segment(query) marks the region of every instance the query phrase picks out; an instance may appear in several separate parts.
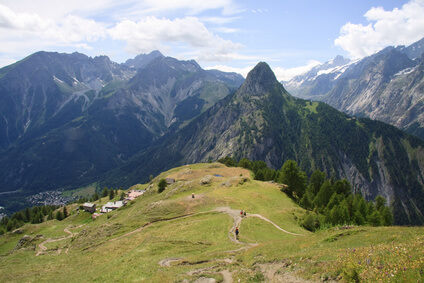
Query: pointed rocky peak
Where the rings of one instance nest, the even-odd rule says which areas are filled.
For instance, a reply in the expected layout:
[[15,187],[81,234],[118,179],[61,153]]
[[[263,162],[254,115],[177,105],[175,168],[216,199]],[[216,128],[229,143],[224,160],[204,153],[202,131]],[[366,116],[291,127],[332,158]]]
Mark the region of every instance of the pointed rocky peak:
[[267,84],[272,83],[272,84],[277,80],[274,73],[273,72],[267,63],[263,62],[259,62],[248,74],[246,80],[246,82],[253,81],[263,84]]
[[267,63],[263,62],[260,62],[249,72],[244,82],[240,88],[239,93],[247,92],[256,95],[260,95],[271,90],[275,87],[278,82],[275,75]]
[[145,67],[156,58],[161,58],[165,56],[160,52],[161,51],[155,50],[148,54],[142,54],[138,55],[133,59],[129,59],[124,63],[123,64],[131,68],[133,68],[140,69]]

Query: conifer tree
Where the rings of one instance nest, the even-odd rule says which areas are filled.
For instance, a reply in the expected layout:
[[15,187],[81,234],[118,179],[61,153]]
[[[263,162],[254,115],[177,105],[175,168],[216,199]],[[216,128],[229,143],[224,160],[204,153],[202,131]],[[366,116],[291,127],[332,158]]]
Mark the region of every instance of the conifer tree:
[[294,160],[287,160],[283,165],[281,169],[279,182],[287,185],[286,192],[290,197],[296,196],[301,199],[306,190],[306,182],[307,180],[306,173],[300,170],[299,166],[297,164]]
[[107,187],[104,187],[104,188],[101,195],[103,197],[105,197],[109,195],[109,192]]
[[380,210],[381,219],[382,221],[382,225],[386,226],[390,226],[393,225],[393,221],[394,221],[392,212],[391,212],[389,207],[385,206]]
[[60,221],[62,221],[64,219],[62,211],[59,210],[56,214],[56,219]]
[[328,180],[324,182],[314,200],[313,201],[315,206],[322,207],[326,207],[328,204],[333,194],[333,187],[329,181]]
[[27,207],[25,210],[25,214],[26,222],[30,222],[32,217],[31,216],[31,212],[30,208]]
[[380,213],[376,210],[375,211],[374,210],[370,216],[369,214],[369,217],[368,222],[373,226],[377,227],[382,225],[382,221]]
[[66,218],[68,217],[68,212],[66,206],[64,206],[63,209],[63,217]]
[[158,184],[158,193],[160,193],[164,191],[167,185],[167,183],[165,179],[161,179]]
[[48,215],[47,220],[52,220],[53,218],[53,213],[51,210]]
[[252,165],[252,162],[248,159],[244,157],[239,161],[238,166],[246,169],[251,169]]
[[380,195],[379,195],[375,198],[374,203],[375,201],[375,209],[379,211],[386,205],[386,199]]
[[348,206],[346,199],[344,199],[339,205],[339,209],[341,217],[341,219],[340,224],[346,224],[350,223],[350,218]]
[[109,200],[112,200],[115,196],[115,192],[112,188],[109,193]]
[[313,208],[313,204],[309,195],[310,195],[309,192],[306,192],[303,196],[299,203],[301,207],[305,208],[306,209],[311,210]]
[[357,225],[363,225],[365,224],[365,220],[363,216],[359,210],[356,210],[353,217],[353,223]]
[[93,201],[97,201],[100,197],[100,195],[96,192],[95,192],[92,197]]
[[312,194],[313,197],[315,197],[319,191],[321,187],[326,180],[326,175],[325,173],[320,171],[321,170],[317,170],[312,173],[312,174],[309,181],[309,189]]

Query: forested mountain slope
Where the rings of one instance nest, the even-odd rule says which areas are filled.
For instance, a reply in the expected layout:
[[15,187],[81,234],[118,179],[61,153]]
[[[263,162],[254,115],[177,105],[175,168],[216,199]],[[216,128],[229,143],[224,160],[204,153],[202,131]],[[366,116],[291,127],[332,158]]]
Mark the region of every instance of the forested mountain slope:
[[424,177],[424,142],[389,125],[367,119],[354,119],[323,103],[301,100],[289,95],[278,81],[266,63],[259,63],[249,74],[242,86],[233,94],[216,104],[185,127],[160,139],[150,148],[123,165],[120,170],[108,175],[105,182],[131,184],[174,166],[203,161],[214,160],[230,155],[236,159],[244,157],[254,160],[264,160],[272,168],[280,168],[285,160],[292,159],[297,161],[301,168],[309,174],[315,169],[319,169],[331,176],[348,179],[353,185],[354,191],[361,193],[368,199],[372,199],[378,195],[384,196],[393,207],[396,223],[424,224],[423,212],[424,194],[422,189]]

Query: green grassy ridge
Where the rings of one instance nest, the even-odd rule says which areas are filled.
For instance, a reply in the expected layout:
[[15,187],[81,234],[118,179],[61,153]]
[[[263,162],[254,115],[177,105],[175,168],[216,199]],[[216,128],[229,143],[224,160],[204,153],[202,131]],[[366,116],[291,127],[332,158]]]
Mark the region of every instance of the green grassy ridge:
[[[313,233],[304,230],[297,221],[305,212],[273,184],[250,179],[241,185],[237,180],[243,176],[250,177],[247,170],[240,168],[228,168],[221,164],[195,164],[172,169],[163,173],[153,180],[153,184],[146,194],[119,210],[91,219],[91,214],[74,210],[77,205],[67,207],[73,213],[63,221],[54,220],[34,225],[24,225],[22,234],[8,233],[0,237],[0,278],[1,282],[32,281],[53,281],[59,278],[70,282],[93,281],[122,281],[177,282],[185,279],[193,281],[201,277],[208,277],[223,281],[223,271],[231,272],[234,282],[266,278],[259,265],[277,265],[279,274],[286,274],[316,280],[324,278],[350,280],[356,276],[371,281],[389,272],[397,280],[422,279],[420,269],[424,268],[423,247],[421,237],[424,230],[420,227],[355,227],[347,229],[334,228]],[[243,219],[240,226],[240,243],[231,242],[229,232],[234,223],[233,219],[227,214],[214,211],[216,207],[224,206],[264,216],[285,230],[304,235],[297,236],[284,233],[262,219],[251,217]],[[10,253],[24,234],[33,236],[42,234],[43,238],[36,241],[36,246],[50,238],[65,240],[44,244],[49,250],[43,255],[35,256],[37,250],[21,250]],[[157,194],[157,184],[160,178],[173,177],[178,181],[168,186],[163,193]],[[411,258],[400,259],[397,253],[388,254],[386,250],[396,250],[396,246],[406,249]],[[362,264],[368,260],[363,258],[373,245],[372,264]],[[201,186],[198,182],[207,175],[211,176],[211,182]],[[63,230],[68,227],[71,232],[80,233],[70,239]],[[160,262],[167,259],[175,259],[167,266],[160,266]],[[107,202],[107,197],[96,202],[98,207]],[[136,188],[149,188],[149,183]],[[400,271],[401,265],[405,265],[408,269]],[[215,177],[217,173],[224,177]],[[191,198],[193,192],[196,198]]]

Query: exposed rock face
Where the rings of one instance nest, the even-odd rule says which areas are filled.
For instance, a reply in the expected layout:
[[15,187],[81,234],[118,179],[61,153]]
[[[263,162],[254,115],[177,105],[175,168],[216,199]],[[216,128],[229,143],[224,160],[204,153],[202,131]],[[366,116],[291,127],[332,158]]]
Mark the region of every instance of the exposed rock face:
[[328,63],[318,66],[308,73],[299,76],[286,83],[288,90],[295,95],[300,97],[323,101],[334,107],[351,115],[370,117],[394,125],[399,128],[404,129],[424,139],[424,78],[424,39],[408,47],[389,47],[373,55],[356,62],[352,62],[333,68],[328,68]]

